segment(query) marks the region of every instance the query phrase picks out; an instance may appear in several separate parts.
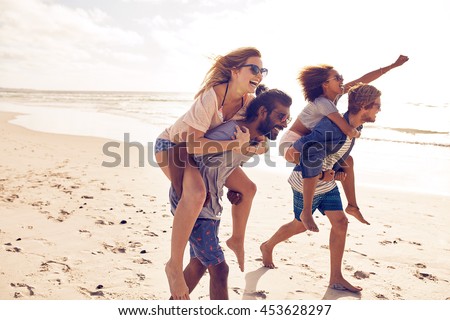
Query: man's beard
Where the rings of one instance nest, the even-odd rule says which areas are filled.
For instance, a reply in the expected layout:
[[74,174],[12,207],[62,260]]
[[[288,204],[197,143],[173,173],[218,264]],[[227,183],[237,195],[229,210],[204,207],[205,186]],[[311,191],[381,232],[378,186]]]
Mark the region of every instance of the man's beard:
[[279,133],[272,134],[272,131],[276,126],[271,120],[269,116],[268,116],[264,122],[259,125],[257,129],[259,133],[271,140],[275,140],[278,134]]

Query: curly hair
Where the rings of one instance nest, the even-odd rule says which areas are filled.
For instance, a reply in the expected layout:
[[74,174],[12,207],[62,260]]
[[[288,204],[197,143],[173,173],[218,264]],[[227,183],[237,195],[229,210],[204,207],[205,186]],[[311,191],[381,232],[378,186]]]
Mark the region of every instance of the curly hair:
[[348,96],[348,111],[352,114],[356,114],[362,109],[368,109],[372,108],[374,102],[377,98],[381,96],[381,91],[371,85],[363,83],[357,83],[349,89]]
[[299,83],[303,88],[303,94],[306,100],[312,102],[317,98],[324,93],[323,91],[322,84],[328,80],[330,72],[333,68],[331,65],[322,64],[315,66],[307,66],[302,69],[299,73],[297,79]]
[[214,63],[207,73],[202,83],[201,89],[197,93],[194,98],[196,98],[204,92],[210,88],[214,86],[219,84],[228,82],[231,77],[231,70],[234,68],[238,68],[243,65],[244,65],[248,58],[253,57],[257,57],[261,58],[261,54],[260,51],[253,47],[242,47],[244,48],[239,48],[230,52],[224,56],[218,56],[214,59]]

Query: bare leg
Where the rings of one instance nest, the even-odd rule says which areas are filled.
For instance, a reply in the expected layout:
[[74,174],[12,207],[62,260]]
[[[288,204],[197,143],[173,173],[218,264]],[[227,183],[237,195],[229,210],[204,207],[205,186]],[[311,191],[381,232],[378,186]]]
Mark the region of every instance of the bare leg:
[[203,181],[198,170],[194,164],[189,162],[185,146],[180,144],[174,148],[157,153],[155,157],[160,167],[169,180],[173,175],[178,182],[176,190],[178,194],[182,195],[175,211],[173,223],[171,243],[171,256],[166,265],[165,269],[168,280],[172,298],[176,300],[183,299],[189,299],[189,289],[184,277],[182,268],[184,251],[192,229],[205,200],[206,192]]
[[359,221],[365,224],[370,225],[370,223],[364,219],[364,218],[358,207],[356,197],[355,185],[354,164],[353,158],[350,155],[345,161],[342,167],[346,175],[345,179],[341,181],[348,203],[346,210],[345,208],[346,213],[355,217]]
[[[201,263],[197,258],[192,258],[189,263],[184,270],[183,274],[187,285],[189,289],[189,293],[191,293],[195,288],[204,274],[207,268],[203,265]],[[173,297],[171,297],[171,300],[173,300]]]
[[307,230],[303,223],[299,221],[294,218],[294,220],[280,227],[270,239],[261,244],[260,249],[262,253],[263,259],[263,265],[268,268],[272,269],[275,268],[272,255],[274,247],[281,242],[285,241],[291,237],[295,235],[306,231]]
[[317,183],[319,179],[319,176],[309,178],[303,178],[303,210],[301,214],[300,213],[300,218],[306,229],[314,232],[318,232],[319,230],[313,219],[312,214],[312,204]]
[[183,193],[174,214],[171,242],[171,256],[166,265],[165,269],[169,284],[172,297],[176,300],[181,299],[189,299],[189,290],[183,275],[183,257],[184,251],[195,222],[203,206],[206,194],[204,183],[197,168],[187,165],[185,169],[183,181]]
[[229,300],[227,282],[228,278],[229,268],[225,261],[224,261],[219,264],[215,266],[207,267],[210,274],[210,300]]
[[226,242],[227,246],[235,253],[241,271],[244,271],[244,261],[245,257],[244,244],[245,233],[253,199],[256,193],[256,185],[247,177],[242,168],[238,167],[233,172],[227,179],[225,186],[228,188],[241,194],[242,198],[241,202],[237,205],[232,205],[232,212],[233,230],[232,235]]
[[347,233],[348,221],[343,211],[325,211],[326,215],[330,221],[332,226],[331,228],[329,241],[330,255],[330,280],[329,284],[330,288],[341,290],[347,290],[353,292],[358,292],[363,289],[360,287],[351,285],[347,280],[345,280],[342,274],[342,261]]
[[159,166],[168,179],[170,180],[170,173],[168,165],[168,151],[162,151],[155,154],[155,158]]

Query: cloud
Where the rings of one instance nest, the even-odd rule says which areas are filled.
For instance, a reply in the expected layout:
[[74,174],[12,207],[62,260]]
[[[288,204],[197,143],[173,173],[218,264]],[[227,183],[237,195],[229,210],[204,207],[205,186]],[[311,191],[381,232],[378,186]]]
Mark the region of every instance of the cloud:
[[95,71],[97,62],[114,64],[144,61],[148,58],[140,54],[135,54],[132,50],[143,46],[145,40],[138,33],[122,29],[108,24],[113,22],[110,16],[100,9],[95,8],[87,10],[78,8],[74,9],[52,2],[46,2],[35,0],[26,1],[2,0],[0,4],[0,68],[1,72],[0,85],[8,78],[17,78],[17,74],[11,74],[28,72],[36,74],[64,74],[70,78],[70,73],[85,69],[86,76]]
[[[270,87],[288,88],[300,92],[295,79],[299,69],[308,64],[325,63],[332,64],[350,80],[362,74],[393,62],[400,53],[410,55],[411,60],[401,73],[422,74],[433,71],[433,88],[442,83],[436,75],[448,65],[445,31],[449,29],[449,21],[446,17],[450,4],[447,0],[435,0],[428,3],[412,0],[407,4],[381,0],[363,8],[358,0],[339,2],[333,0],[309,1],[280,0],[276,1],[252,0],[116,0],[113,5],[105,1],[74,1],[78,7],[68,0],[0,0],[0,86],[38,87],[75,89],[80,88],[90,89],[196,91],[211,64],[210,58],[242,46],[255,46],[262,52],[264,65],[270,69],[269,76],[265,81]],[[413,82],[423,90],[426,86],[420,78]],[[422,92],[410,89],[410,85],[395,89],[411,92]],[[399,82],[393,71],[386,79]],[[401,14],[407,8],[409,14]]]

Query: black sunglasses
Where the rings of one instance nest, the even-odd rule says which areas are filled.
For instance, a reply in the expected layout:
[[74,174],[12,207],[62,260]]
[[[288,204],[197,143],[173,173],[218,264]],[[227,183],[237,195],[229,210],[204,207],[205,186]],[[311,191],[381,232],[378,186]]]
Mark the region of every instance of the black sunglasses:
[[261,68],[254,64],[246,64],[242,66],[241,65],[241,69],[243,67],[250,67],[250,69],[253,75],[258,75],[260,72],[263,77],[267,76],[268,72],[268,69],[266,68]]
[[344,80],[343,76],[339,74],[336,74],[335,76],[331,78],[326,80],[326,82],[330,81],[334,79],[339,82]]
[[282,122],[286,122],[286,124],[289,124],[291,122],[292,118],[287,114],[282,113],[277,111],[278,110],[272,110],[273,113],[274,111],[277,115],[279,121]]

